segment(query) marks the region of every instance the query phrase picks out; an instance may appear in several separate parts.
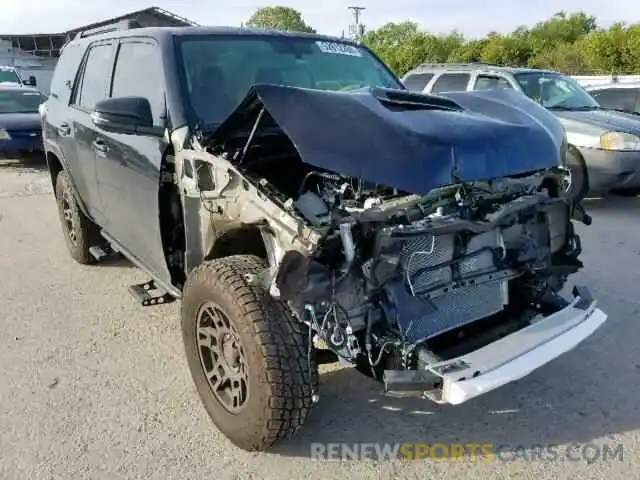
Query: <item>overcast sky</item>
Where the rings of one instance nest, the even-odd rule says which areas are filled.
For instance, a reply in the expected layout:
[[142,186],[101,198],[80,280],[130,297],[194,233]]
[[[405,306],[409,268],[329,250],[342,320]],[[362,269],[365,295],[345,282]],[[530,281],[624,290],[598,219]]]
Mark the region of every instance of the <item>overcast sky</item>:
[[531,25],[548,17],[558,10],[575,11],[582,10],[597,17],[600,24],[606,26],[616,21],[631,23],[640,22],[640,11],[637,0],[377,0],[322,0],[311,0],[263,2],[251,0],[156,0],[152,3],[142,0],[1,0],[0,19],[0,33],[53,33],[63,31],[153,5],[160,7],[203,24],[214,25],[238,25],[249,17],[258,7],[277,4],[290,6],[302,12],[305,21],[322,33],[339,35],[352,19],[346,5],[362,5],[367,7],[361,19],[368,28],[375,28],[389,21],[400,21],[408,19],[418,22],[424,29],[437,33],[450,31],[456,29],[469,36],[481,36],[492,30],[503,32],[510,31],[522,24]]

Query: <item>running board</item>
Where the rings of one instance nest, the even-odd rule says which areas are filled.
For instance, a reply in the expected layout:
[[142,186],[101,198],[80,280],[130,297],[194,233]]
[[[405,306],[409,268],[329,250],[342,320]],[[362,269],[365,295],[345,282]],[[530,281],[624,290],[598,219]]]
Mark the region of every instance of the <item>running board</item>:
[[105,246],[94,245],[89,248],[89,253],[98,261],[100,261],[107,257],[108,257],[117,252],[110,247],[105,245]]
[[128,289],[129,293],[144,306],[152,306],[170,303],[176,300],[174,296],[157,287],[154,281],[152,280],[141,284],[131,285]]

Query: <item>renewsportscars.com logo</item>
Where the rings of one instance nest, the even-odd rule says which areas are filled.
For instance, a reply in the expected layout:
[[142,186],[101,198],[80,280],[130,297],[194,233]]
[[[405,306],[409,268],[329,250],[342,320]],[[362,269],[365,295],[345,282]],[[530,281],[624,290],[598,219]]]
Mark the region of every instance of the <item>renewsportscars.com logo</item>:
[[591,443],[576,445],[558,445],[554,444],[538,445],[518,445],[483,443],[479,444],[471,443],[398,443],[392,444],[370,443],[312,443],[310,454],[312,460],[336,461],[363,460],[391,460],[410,461],[431,459],[438,461],[448,460],[457,461],[479,461],[483,462],[502,461],[527,461],[558,462],[571,461],[592,463],[598,461],[624,461],[624,448],[622,444],[600,444]]

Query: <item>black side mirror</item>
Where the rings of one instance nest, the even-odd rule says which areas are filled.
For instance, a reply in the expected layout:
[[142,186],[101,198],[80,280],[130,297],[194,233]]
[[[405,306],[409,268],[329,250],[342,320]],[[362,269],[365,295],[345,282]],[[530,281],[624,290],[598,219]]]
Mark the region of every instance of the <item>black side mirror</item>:
[[146,98],[140,97],[122,97],[120,98],[111,98],[97,103],[92,114],[92,120],[95,125],[106,131],[114,133],[135,134],[158,136],[164,134],[164,129],[153,126],[153,118],[150,103]]
[[28,78],[28,85],[36,87],[35,86],[37,85],[37,81],[35,76],[31,75]]

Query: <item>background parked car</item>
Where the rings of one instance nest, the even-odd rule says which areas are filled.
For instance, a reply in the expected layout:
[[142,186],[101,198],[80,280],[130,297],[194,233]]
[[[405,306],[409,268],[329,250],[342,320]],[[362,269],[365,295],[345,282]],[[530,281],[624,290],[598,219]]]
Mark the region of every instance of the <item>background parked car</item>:
[[587,87],[587,91],[593,96],[600,105],[606,108],[632,113],[640,114],[640,82],[636,83],[622,84],[616,83]]
[[42,103],[46,101],[46,97],[36,89],[29,87],[0,85],[0,156],[6,157],[13,156],[22,156],[43,151],[39,108]]
[[569,77],[554,71],[506,67],[472,63],[468,64],[424,64],[408,72],[402,79],[408,89],[433,94],[451,91],[508,88],[517,89],[555,113],[566,129],[569,146],[567,165],[571,173],[566,185],[568,195],[578,201],[588,193],[597,194],[615,190],[620,193],[636,195],[640,190],[640,118],[619,112],[604,109],[581,85]]
[[36,80],[35,76],[31,75],[27,80],[23,79],[15,68],[10,66],[0,65],[0,85],[21,86],[36,86]]

